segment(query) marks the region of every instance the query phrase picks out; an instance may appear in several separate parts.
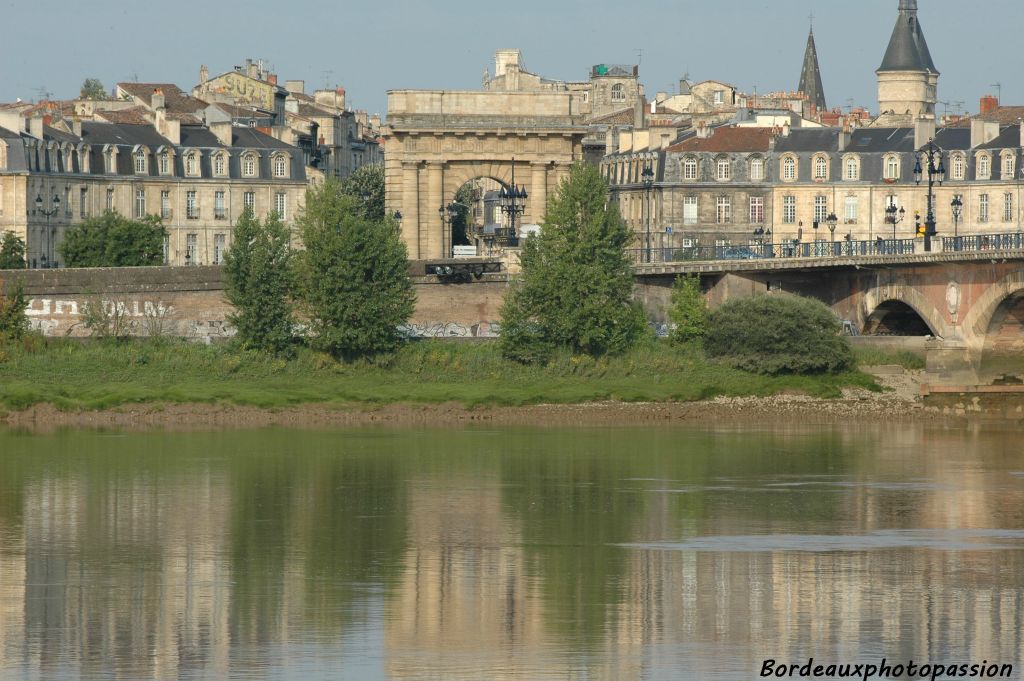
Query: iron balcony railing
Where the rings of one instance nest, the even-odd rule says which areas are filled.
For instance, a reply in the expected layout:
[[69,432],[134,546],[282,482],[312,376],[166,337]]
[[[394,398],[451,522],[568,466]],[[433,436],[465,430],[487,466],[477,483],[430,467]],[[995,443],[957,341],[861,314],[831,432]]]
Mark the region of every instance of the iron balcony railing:
[[1019,231],[1015,233],[976,235],[967,235],[942,238],[942,250],[951,252],[1005,250],[1024,249],[1024,236]]
[[680,247],[661,245],[648,248],[630,248],[628,252],[634,264],[658,264],[692,262],[757,260],[799,258],[834,258],[907,255],[915,253],[915,239],[877,239],[868,241],[834,241],[763,243],[740,245],[696,246]]

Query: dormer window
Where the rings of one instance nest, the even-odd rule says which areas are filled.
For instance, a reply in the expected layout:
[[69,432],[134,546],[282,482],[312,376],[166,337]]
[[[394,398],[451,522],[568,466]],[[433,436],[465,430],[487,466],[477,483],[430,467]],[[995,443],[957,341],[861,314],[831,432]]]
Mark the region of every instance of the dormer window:
[[977,179],[991,179],[991,157],[987,154],[979,154],[977,161]]
[[165,151],[159,155],[159,171],[160,175],[170,175],[170,153]]
[[860,170],[860,165],[859,160],[855,157],[849,157],[845,159],[844,168],[845,171],[844,176],[847,181],[855,181],[859,180]]
[[719,158],[716,163],[716,177],[718,181],[727,181],[731,179],[731,161],[727,158]]
[[956,180],[964,180],[966,175],[966,158],[961,154],[956,154],[952,156],[951,165],[951,179]]
[[750,160],[749,173],[750,179],[753,181],[763,181],[764,179],[765,164],[763,159],[754,157]]
[[884,172],[883,179],[894,181],[899,179],[900,175],[900,164],[899,157],[895,155],[889,155],[885,157],[884,164]]
[[796,162],[794,158],[789,155],[782,160],[782,174],[783,180],[793,182],[796,178]]
[[251,178],[257,176],[257,158],[255,154],[251,153],[246,153],[242,159],[242,176]]
[[828,162],[826,157],[822,156],[816,156],[814,160],[814,180],[826,180],[828,177]]
[[696,158],[689,157],[683,160],[683,176],[684,180],[696,180],[698,175],[698,164]]
[[287,158],[283,155],[279,155],[275,157],[273,167],[273,173],[275,178],[283,178],[287,177]]
[[185,158],[185,174],[188,176],[197,176],[199,173],[199,158],[197,152],[189,152]]
[[133,155],[134,161],[135,174],[143,174],[147,173],[147,156],[145,150],[141,149],[137,149]]
[[224,176],[226,173],[226,158],[224,153],[218,153],[214,158],[214,174],[217,176]]
[[1003,180],[1014,179],[1015,161],[1014,156],[1010,153],[1005,153],[1002,158],[1002,173],[1001,177]]

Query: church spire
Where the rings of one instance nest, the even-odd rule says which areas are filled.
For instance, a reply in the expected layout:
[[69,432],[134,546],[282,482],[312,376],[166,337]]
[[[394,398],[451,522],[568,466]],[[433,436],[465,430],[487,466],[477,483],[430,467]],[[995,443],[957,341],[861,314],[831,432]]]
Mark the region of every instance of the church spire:
[[938,74],[918,19],[918,0],[900,0],[898,8],[899,14],[885,55],[878,72],[901,71],[914,71]]
[[[814,38],[812,25],[809,34],[798,89],[806,95],[809,103],[817,108],[818,112],[827,110]],[[904,0],[904,2],[916,2],[916,0]]]

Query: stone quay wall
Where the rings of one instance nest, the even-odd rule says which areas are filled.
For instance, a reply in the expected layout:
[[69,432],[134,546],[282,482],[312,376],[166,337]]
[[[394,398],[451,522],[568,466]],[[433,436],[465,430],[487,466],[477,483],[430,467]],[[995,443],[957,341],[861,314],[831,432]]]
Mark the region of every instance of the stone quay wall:
[[[153,267],[0,271],[0,291],[8,291],[20,280],[29,300],[26,313],[33,328],[50,337],[88,337],[94,333],[85,323],[92,310],[103,309],[103,319],[119,326],[124,334],[136,336],[170,336],[208,343],[228,339],[235,333],[227,319],[233,308],[224,299],[223,268],[215,266]],[[497,337],[499,312],[508,282],[505,274],[489,274],[468,283],[443,283],[433,276],[413,277],[417,298],[416,310],[404,331],[414,337],[483,338]]]

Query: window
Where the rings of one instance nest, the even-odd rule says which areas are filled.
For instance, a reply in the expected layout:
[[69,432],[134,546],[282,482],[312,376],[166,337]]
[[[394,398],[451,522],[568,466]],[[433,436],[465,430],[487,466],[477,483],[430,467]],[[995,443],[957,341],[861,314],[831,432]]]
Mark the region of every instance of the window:
[[246,177],[256,177],[256,157],[252,154],[246,154],[243,158],[243,175]]
[[796,220],[796,203],[795,196],[783,196],[783,223],[788,224],[795,224]]
[[146,201],[145,190],[141,188],[135,190],[135,199],[134,206],[136,218],[141,218],[145,216],[146,212]]
[[275,210],[280,220],[287,220],[286,209],[286,194],[280,192],[275,194]]
[[814,221],[820,223],[824,223],[828,214],[827,196],[823,195],[817,195],[815,199]]
[[222,264],[226,240],[225,234],[215,234],[214,239],[214,251],[213,264],[218,265]]
[[817,180],[823,180],[828,178],[828,163],[826,158],[822,156],[817,156],[814,161],[814,178]]
[[952,159],[952,180],[963,180],[965,177],[966,162],[964,156],[960,154],[955,154]]
[[989,218],[989,194],[981,194],[979,197],[979,222],[988,222]]
[[169,152],[165,152],[160,155],[159,160],[159,171],[161,175],[166,175],[170,174],[170,156]]
[[138,174],[144,174],[147,170],[147,165],[146,152],[141,149],[135,152],[134,157],[135,172]]
[[88,188],[83,186],[80,190],[79,206],[80,210],[79,213],[80,217],[84,218],[88,216]]
[[900,174],[900,170],[899,157],[892,155],[890,155],[885,158],[884,174],[883,178],[889,180],[895,180],[899,178]]
[[855,158],[848,158],[845,162],[845,179],[849,181],[855,181],[859,180],[859,161]]
[[1003,216],[1003,222],[1012,222],[1014,219],[1014,197],[1012,193],[1004,193]]
[[197,252],[197,234],[191,233],[186,235],[186,265],[192,265],[196,264]]
[[224,176],[225,174],[226,163],[225,162],[225,155],[222,153],[215,155],[214,166],[214,171],[215,175],[220,176]]
[[764,160],[760,158],[755,158],[750,161],[750,179],[753,181],[760,181],[764,180]]
[[716,90],[713,94],[713,103],[716,105],[720,105],[724,104],[724,96],[725,94],[723,90]]
[[858,201],[856,196],[847,196],[845,199],[845,220],[846,224],[853,224],[857,222],[858,214]]
[[215,191],[214,215],[215,219],[225,219],[226,215],[225,202],[225,191]]
[[611,89],[611,101],[616,102],[621,102],[626,100],[625,89],[622,84],[614,84]]
[[990,179],[991,175],[991,159],[986,153],[978,157],[977,173],[978,179]]
[[752,196],[749,200],[749,219],[751,224],[760,224],[764,222],[764,198]]
[[696,159],[692,158],[686,158],[683,163],[683,174],[684,180],[696,180],[698,173],[698,164]]
[[1011,155],[1008,154],[1003,156],[1002,171],[1002,179],[1013,179],[1014,175],[1015,158]]
[[64,188],[64,209],[66,218],[71,218],[73,214],[73,207],[71,201],[71,189],[69,185]]
[[166,191],[161,191],[160,200],[160,212],[161,218],[166,219],[170,218],[172,214],[170,202],[170,192],[165,190]]
[[107,211],[112,211],[114,206],[114,191],[112,188],[108,188],[106,192],[106,201],[105,206]]
[[278,155],[274,160],[274,177],[279,178],[283,178],[287,177],[287,162],[286,157],[282,155]]
[[687,225],[693,225],[698,223],[698,198],[695,196],[685,196],[683,199],[683,222]]
[[198,174],[198,158],[196,153],[192,152],[186,156],[185,171],[186,175],[190,176],[194,176]]
[[249,191],[243,192],[243,205],[244,209],[255,212],[255,192]]
[[784,181],[792,181],[796,179],[796,163],[794,158],[790,157],[783,158],[783,169],[782,173]]
[[731,163],[729,159],[725,158],[717,159],[716,168],[716,178],[720,181],[728,181],[731,177]]
[[186,192],[186,219],[197,219],[199,216],[199,208],[197,204],[197,192],[193,190]]
[[731,222],[731,199],[727,196],[720,196],[717,200],[717,224],[727,224]]

